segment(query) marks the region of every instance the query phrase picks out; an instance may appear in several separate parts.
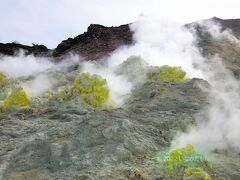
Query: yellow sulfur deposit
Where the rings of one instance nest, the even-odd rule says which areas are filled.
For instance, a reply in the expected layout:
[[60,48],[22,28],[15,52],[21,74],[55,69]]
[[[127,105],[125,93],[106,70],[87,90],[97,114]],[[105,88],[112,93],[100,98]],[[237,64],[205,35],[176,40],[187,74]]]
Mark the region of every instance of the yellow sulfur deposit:
[[173,149],[169,151],[166,153],[161,153],[158,159],[161,164],[164,168],[166,172],[167,173],[174,174],[179,177],[185,176],[184,180],[185,179],[190,179],[188,178],[198,179],[211,180],[211,176],[207,174],[209,172],[211,173],[213,169],[210,163],[203,155],[198,153],[196,149],[192,145],[188,145],[185,147]]
[[5,73],[1,72],[0,73],[0,87],[5,85],[5,82],[7,78],[7,75]]
[[1,72],[0,73],[0,82],[6,79],[7,77],[5,73]]
[[208,173],[203,170],[203,169],[198,167],[196,168],[190,168],[192,167],[188,168],[185,170],[185,172],[184,176],[188,178],[190,177],[195,179],[210,180],[211,180],[211,178],[208,174]]
[[83,97],[84,101],[94,107],[100,107],[105,103],[109,101],[110,92],[108,87],[106,79],[105,79],[98,75],[92,75],[89,73],[80,73],[75,79],[73,87],[76,89],[80,96],[81,95]]
[[64,100],[65,101],[70,100],[74,95],[74,89],[70,86],[65,86],[61,88],[60,87],[58,95],[60,99]]
[[171,67],[166,65],[164,66],[158,67],[154,67],[151,69],[150,70],[147,75],[148,80],[160,80],[168,82],[172,82],[181,81],[186,79],[186,72],[185,72],[180,68],[182,67]]
[[23,88],[18,88],[14,90],[13,90],[9,96],[4,100],[4,105],[7,106],[26,106],[30,104],[30,99],[28,95]]
[[195,149],[192,145],[189,145],[183,148],[179,148],[172,150],[169,154],[168,160],[167,163],[168,168],[173,169],[171,168],[179,167],[183,165],[186,159],[186,158],[196,155],[197,153]]

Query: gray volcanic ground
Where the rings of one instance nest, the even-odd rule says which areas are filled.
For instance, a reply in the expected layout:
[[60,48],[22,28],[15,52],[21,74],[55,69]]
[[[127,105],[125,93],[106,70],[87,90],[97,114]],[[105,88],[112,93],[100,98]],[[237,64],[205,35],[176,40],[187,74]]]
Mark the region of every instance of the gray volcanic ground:
[[[160,22],[156,20],[151,20],[143,16],[134,23],[117,27],[106,27],[99,25],[91,25],[85,33],[74,38],[70,38],[62,42],[54,49],[49,49],[43,45],[26,46],[16,43],[0,44],[0,72],[6,75],[2,84],[0,75],[0,179],[9,180],[97,179],[136,179],[140,180],[183,179],[195,179],[240,180],[240,119],[240,80],[240,20],[223,20],[215,17],[211,19],[196,22],[182,26],[167,22]],[[210,165],[206,167],[200,166],[205,172],[189,172],[185,170],[189,167],[181,166],[182,170],[164,168],[164,162],[158,159],[162,152],[170,152],[177,148],[183,148],[190,144],[204,156]],[[99,75],[106,80],[110,92],[109,99],[103,106],[93,105],[93,90],[86,90],[88,94],[77,94],[71,89],[76,83],[76,77],[85,72]],[[23,88],[30,98],[30,103],[22,105],[16,104],[6,106],[6,100],[14,89]],[[175,71],[171,71],[167,76],[172,75],[173,79],[166,79],[164,72],[169,67],[181,67],[186,73],[186,77],[175,76]],[[181,163],[185,157],[178,150],[172,163]],[[22,95],[20,99],[20,104],[25,101]],[[96,93],[102,93],[97,87]],[[18,101],[15,95],[13,102]],[[94,83],[99,83],[97,77]],[[105,84],[101,82],[99,86]]]

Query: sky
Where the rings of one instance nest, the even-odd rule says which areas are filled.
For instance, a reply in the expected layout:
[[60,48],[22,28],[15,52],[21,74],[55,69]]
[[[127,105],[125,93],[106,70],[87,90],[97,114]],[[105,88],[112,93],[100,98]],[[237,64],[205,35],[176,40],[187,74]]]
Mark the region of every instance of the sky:
[[183,24],[202,19],[210,18],[214,16],[225,19],[240,18],[240,13],[239,9],[240,5],[240,0],[175,0],[0,0],[0,15],[1,19],[0,32],[0,42],[11,42],[16,41],[25,44],[31,45],[32,43],[39,44],[43,44],[50,48],[55,48],[61,41],[70,37],[74,37],[84,32],[90,24],[100,24],[108,26],[115,26],[128,23],[133,22],[142,14],[146,16],[161,19],[178,22]]

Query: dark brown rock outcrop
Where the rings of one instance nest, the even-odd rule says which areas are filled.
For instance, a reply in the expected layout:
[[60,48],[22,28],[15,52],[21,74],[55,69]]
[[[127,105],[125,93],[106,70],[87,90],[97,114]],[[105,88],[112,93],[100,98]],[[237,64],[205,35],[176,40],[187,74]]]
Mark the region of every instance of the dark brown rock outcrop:
[[53,52],[53,56],[56,57],[62,56],[69,52],[77,54],[79,54],[89,60],[96,60],[108,55],[119,47],[123,45],[129,45],[133,43],[132,37],[133,33],[130,29],[129,25],[122,25],[118,27],[107,27],[100,25],[93,24],[88,27],[87,32],[84,33],[74,38],[70,38],[61,42]]

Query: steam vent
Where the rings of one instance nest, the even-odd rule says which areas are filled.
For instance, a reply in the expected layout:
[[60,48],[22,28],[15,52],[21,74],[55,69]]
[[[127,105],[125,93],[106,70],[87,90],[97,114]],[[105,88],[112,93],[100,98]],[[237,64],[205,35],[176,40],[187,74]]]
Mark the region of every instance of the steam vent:
[[[143,2],[129,2],[123,6],[115,2],[99,2],[69,1],[49,2],[47,6],[43,3],[14,1],[2,3],[0,10],[2,17],[0,42],[0,180],[240,180],[240,65],[240,19],[222,19],[217,17],[180,24],[172,22],[169,13],[167,21],[152,18],[144,13],[133,21],[132,14],[136,13],[131,3],[136,3],[136,8],[142,6]],[[151,8],[151,13],[158,7],[159,16],[167,10],[168,3],[161,3],[161,5]],[[175,9],[171,4],[173,16],[176,21],[180,18]],[[94,22],[105,22],[108,26],[90,23]],[[194,15],[193,9],[188,17],[204,17]],[[182,8],[192,6],[182,2]],[[117,22],[132,22],[128,24],[121,25]],[[216,2],[216,8],[212,8],[211,13],[220,5]],[[60,42],[59,37],[67,38]],[[142,10],[151,6],[146,4]],[[32,40],[38,42],[30,45]]]

